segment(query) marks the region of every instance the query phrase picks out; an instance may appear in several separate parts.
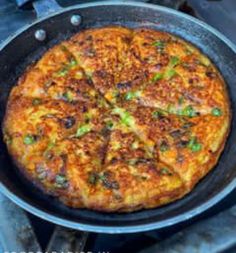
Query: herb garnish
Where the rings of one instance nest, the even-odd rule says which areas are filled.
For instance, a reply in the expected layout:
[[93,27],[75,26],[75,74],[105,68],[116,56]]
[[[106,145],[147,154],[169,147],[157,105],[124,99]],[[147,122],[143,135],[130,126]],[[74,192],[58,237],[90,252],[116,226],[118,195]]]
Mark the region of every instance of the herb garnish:
[[62,96],[63,99],[68,102],[72,102],[73,100],[73,94],[69,91],[67,91],[63,93]]
[[140,96],[140,91],[132,91],[134,92],[130,91],[126,93],[124,97],[126,101],[127,100],[131,100],[136,98]]
[[130,113],[125,110],[121,108],[120,108],[116,107],[118,108],[113,109],[113,113],[116,114],[118,114],[119,115],[121,119],[121,123],[128,126],[132,126],[134,123],[135,122],[133,117],[130,114]]
[[176,75],[177,75],[177,72],[173,69],[169,69],[165,72],[164,77],[168,79],[168,80],[172,78]]
[[86,124],[82,125],[78,128],[75,136],[78,137],[80,137],[86,134],[91,131],[91,126],[89,124]]
[[202,145],[198,142],[196,137],[191,137],[189,141],[188,146],[193,152],[197,152],[201,150],[202,149]]
[[211,113],[213,114],[211,115],[218,117],[222,115],[222,112],[220,108],[213,108]]
[[68,187],[68,181],[65,175],[63,174],[58,174],[57,176],[56,174],[55,182],[55,186],[59,188],[64,188]]
[[37,138],[35,135],[31,135],[29,134],[25,136],[24,139],[24,144],[29,145],[31,145],[35,143]]
[[69,70],[65,67],[64,67],[58,71],[56,75],[60,77],[63,77],[67,75],[68,71]]
[[194,109],[191,105],[189,105],[185,107],[182,111],[181,115],[189,117],[193,117],[197,115],[196,111]]
[[175,56],[173,56],[170,58],[169,67],[174,67],[179,64],[180,60],[179,57]]
[[161,40],[159,40],[152,43],[152,45],[156,47],[158,50],[158,51],[162,52],[164,50],[165,46],[165,42]]
[[162,73],[157,73],[153,76],[152,81],[156,82],[155,81],[161,80],[164,76],[164,74]]

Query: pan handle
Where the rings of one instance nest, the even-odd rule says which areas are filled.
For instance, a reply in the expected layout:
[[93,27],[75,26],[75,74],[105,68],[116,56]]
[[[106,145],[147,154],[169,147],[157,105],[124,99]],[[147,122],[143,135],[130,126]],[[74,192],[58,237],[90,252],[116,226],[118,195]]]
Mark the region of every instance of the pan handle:
[[59,11],[63,9],[57,2],[56,0],[15,0],[18,7],[22,8],[28,5],[32,5],[36,12],[38,18],[46,16],[54,12],[55,12]]

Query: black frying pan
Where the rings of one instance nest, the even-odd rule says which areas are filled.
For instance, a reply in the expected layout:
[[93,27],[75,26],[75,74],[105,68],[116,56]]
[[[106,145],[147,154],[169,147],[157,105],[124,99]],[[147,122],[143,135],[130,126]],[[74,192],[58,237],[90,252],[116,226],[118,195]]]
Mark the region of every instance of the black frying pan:
[[[143,26],[170,32],[194,44],[210,57],[225,78],[230,96],[233,114],[231,131],[224,151],[217,166],[199,183],[193,191],[184,198],[173,203],[160,208],[135,212],[128,214],[104,213],[86,210],[80,210],[68,208],[51,197],[44,195],[21,177],[12,163],[2,139],[2,132],[0,138],[0,189],[4,194],[21,207],[38,216],[51,222],[76,229],[96,232],[117,233],[126,233],[144,231],[163,228],[190,219],[208,209],[228,195],[236,187],[236,119],[234,113],[236,109],[236,48],[228,39],[214,29],[196,19],[184,14],[167,8],[135,2],[101,2],[85,4],[63,9],[59,9],[54,0],[40,0],[34,3],[38,16],[46,15],[32,24],[22,29],[15,35],[7,40],[1,48],[0,55],[0,118],[2,122],[9,92],[19,76],[28,64],[39,57],[50,46],[80,30],[86,28],[118,24],[130,27],[138,27]],[[35,32],[39,29],[45,29],[46,38],[38,36],[41,41],[35,39]],[[53,9],[57,9],[54,14],[47,14]],[[72,15],[79,15],[82,22],[75,16],[71,19]],[[45,35],[41,32],[36,35]]]

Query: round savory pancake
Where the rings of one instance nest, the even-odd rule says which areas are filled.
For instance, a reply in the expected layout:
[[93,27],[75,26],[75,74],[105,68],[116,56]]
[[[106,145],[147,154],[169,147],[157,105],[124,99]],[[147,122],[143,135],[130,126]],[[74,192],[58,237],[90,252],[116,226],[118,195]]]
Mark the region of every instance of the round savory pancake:
[[22,173],[45,193],[55,196],[66,205],[76,208],[87,208],[99,211],[114,212],[129,212],[145,208],[152,208],[166,204],[183,197],[215,166],[224,147],[230,127],[230,106],[225,84],[223,79],[213,63],[195,47],[189,43],[168,33],[145,28],[131,29],[117,26],[84,30],[67,40],[51,48],[35,63],[29,66],[10,93],[3,126],[4,139],[10,154]]

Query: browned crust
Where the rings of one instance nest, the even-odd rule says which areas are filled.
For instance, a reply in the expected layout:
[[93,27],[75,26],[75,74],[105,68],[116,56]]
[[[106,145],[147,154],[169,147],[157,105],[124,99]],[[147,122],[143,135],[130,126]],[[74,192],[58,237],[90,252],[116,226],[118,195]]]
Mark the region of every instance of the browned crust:
[[[229,96],[223,78],[212,62],[206,67],[200,67],[201,71],[209,69],[216,74],[217,90],[219,98],[195,107],[204,115],[208,115],[211,109],[220,105],[223,106],[223,122],[226,122],[227,127],[217,144],[217,150],[212,153],[209,160],[205,163],[199,163],[200,168],[194,171],[187,180],[172,160],[164,160],[165,164],[161,163],[162,158],[150,153],[149,145],[155,145],[155,141],[148,137],[147,130],[139,125],[124,126],[113,113],[114,107],[123,107],[132,114],[137,105],[132,100],[124,103],[117,98],[113,97],[113,93],[117,90],[117,81],[121,87],[120,96],[130,90],[134,91],[141,87],[145,95],[138,100],[138,105],[166,110],[165,99],[160,103],[155,96],[148,97],[146,89],[151,82],[156,64],[155,57],[159,57],[164,66],[167,70],[173,51],[182,59],[189,59],[182,48],[188,44],[196,57],[202,57],[201,53],[191,45],[168,34],[148,29],[139,29],[133,30],[120,27],[106,27],[108,28],[86,30],[74,36],[69,40],[49,50],[38,63],[28,67],[12,91],[9,98],[3,125],[4,137],[14,162],[24,176],[42,191],[57,198],[65,204],[75,208],[88,208],[94,210],[106,212],[130,212],[145,208],[152,208],[170,203],[181,198],[192,190],[197,183],[215,166],[223,149],[230,130],[231,113]],[[47,149],[45,145],[50,145],[53,127],[59,128],[65,118],[70,116],[67,112],[76,110],[77,103],[82,103],[85,108],[84,115],[93,115],[89,121],[91,134],[75,139],[70,139],[75,127],[58,134],[52,150],[56,165],[45,159],[44,154]],[[69,106],[60,105],[64,111],[59,113],[59,119],[54,121],[43,120],[37,116],[37,110],[49,110],[55,110],[53,106],[33,108],[30,104],[36,97],[44,105],[47,101],[68,100]],[[125,135],[114,140],[106,137],[114,130],[104,130],[107,126],[107,122],[112,120],[117,129],[136,135],[136,150],[133,154]],[[31,148],[22,141],[26,130],[31,134],[43,124],[46,132],[37,141],[38,149]],[[174,50],[168,48],[168,53],[162,57],[163,52],[156,53],[151,47],[150,55],[148,49],[155,38],[159,38],[173,44]],[[106,152],[113,152],[109,145],[116,143],[120,161],[106,163]],[[44,181],[37,179],[36,167],[43,164],[46,169],[47,177]],[[148,160],[156,160],[150,165],[129,165],[132,154],[135,159]],[[55,178],[63,172],[66,176],[66,187],[55,187]],[[58,168],[57,165],[62,163],[65,156],[69,163],[66,168]],[[83,113],[79,113],[77,125],[85,124],[88,120],[83,122]],[[88,182],[88,175],[95,171],[95,183]],[[13,141],[13,145],[8,142],[9,132],[14,133],[10,137]],[[183,106],[194,106],[194,101],[189,101]],[[104,179],[104,173],[113,168],[108,177]],[[24,115],[25,121],[20,124],[20,115]],[[174,81],[183,85],[178,78],[174,76]],[[18,129],[13,123],[14,118],[19,124]],[[179,90],[173,90],[175,99]],[[127,173],[127,178],[123,179],[122,172]],[[164,166],[167,173],[160,173]],[[148,122],[143,119],[143,124],[148,126]],[[207,85],[212,86],[211,81],[207,80]],[[160,131],[160,137],[164,137],[164,132]],[[15,109],[18,100],[20,108]],[[147,175],[144,181],[139,178]],[[154,187],[153,194],[148,192]],[[134,114],[134,120],[140,117]],[[32,107],[33,112],[26,111]],[[68,89],[70,94],[65,96]],[[86,154],[79,157],[86,150]],[[126,157],[125,152],[131,154]],[[170,123],[172,128],[175,123]]]

